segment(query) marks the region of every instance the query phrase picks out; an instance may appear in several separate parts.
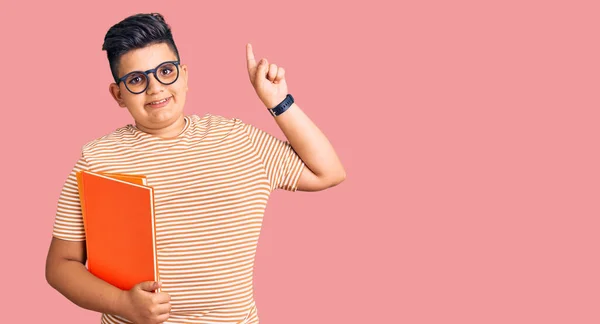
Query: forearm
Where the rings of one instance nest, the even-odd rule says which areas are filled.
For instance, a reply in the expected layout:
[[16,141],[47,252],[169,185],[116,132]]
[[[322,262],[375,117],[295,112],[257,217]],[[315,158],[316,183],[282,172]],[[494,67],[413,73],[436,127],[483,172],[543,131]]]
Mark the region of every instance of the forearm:
[[287,139],[296,152],[310,170],[320,178],[335,179],[345,179],[345,170],[333,147],[327,138],[305,113],[294,103],[288,110],[274,118],[278,125],[285,135]]
[[81,262],[64,260],[55,262],[56,264],[50,265],[48,270],[47,279],[49,284],[71,301],[80,307],[98,312],[124,316],[122,299],[124,291],[111,285],[91,274]]

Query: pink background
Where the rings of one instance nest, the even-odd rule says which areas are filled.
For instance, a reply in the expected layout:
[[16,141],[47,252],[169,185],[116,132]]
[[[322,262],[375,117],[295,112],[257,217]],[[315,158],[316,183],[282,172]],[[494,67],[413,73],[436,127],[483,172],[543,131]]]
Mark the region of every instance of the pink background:
[[188,115],[210,113],[241,118],[282,138],[282,134],[253,91],[246,74],[245,43],[252,42],[257,58],[265,57],[286,69],[289,88],[300,106],[329,137],[346,167],[348,179],[338,187],[316,193],[275,191],[269,204],[256,260],[255,293],[262,324],[337,323],[600,323],[600,283],[599,242],[600,211],[599,100],[600,60],[598,6],[596,1],[479,1],[330,2],[312,1],[227,2],[105,1],[95,4],[19,1],[1,9],[2,67],[1,93],[3,224],[0,228],[2,295],[1,322],[54,323],[99,323],[99,315],[74,306],[45,283],[44,265],[59,193],[84,144],[132,121],[126,110],[119,108],[109,95],[110,71],[101,44],[108,28],[130,14],[154,11],[164,13],[190,73],[190,91],[186,108]]

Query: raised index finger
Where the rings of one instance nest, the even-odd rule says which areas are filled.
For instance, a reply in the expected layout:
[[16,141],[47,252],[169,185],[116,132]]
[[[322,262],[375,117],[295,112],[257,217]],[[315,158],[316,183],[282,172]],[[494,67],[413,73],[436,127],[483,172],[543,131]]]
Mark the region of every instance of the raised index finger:
[[256,63],[252,48],[252,46],[249,42],[246,47],[247,63],[249,69],[253,69],[256,65]]

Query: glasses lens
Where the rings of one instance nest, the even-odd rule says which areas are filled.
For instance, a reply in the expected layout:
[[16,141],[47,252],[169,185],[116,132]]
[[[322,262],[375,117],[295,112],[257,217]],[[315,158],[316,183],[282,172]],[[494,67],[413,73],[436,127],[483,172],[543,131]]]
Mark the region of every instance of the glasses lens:
[[125,84],[126,86],[131,92],[136,93],[143,92],[146,87],[147,83],[147,79],[145,75],[142,73],[131,73],[125,80]]
[[166,84],[170,84],[176,81],[178,77],[178,69],[176,65],[172,63],[164,63],[157,68],[156,72],[156,76],[161,83]]

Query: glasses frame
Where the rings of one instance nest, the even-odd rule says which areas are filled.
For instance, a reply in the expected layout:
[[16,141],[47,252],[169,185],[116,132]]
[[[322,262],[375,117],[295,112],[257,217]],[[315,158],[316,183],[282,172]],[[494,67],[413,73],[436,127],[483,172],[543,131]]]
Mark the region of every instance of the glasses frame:
[[[126,88],[130,93],[135,94],[140,94],[146,91],[149,85],[150,81],[149,74],[153,74],[155,79],[159,82],[164,85],[169,85],[174,83],[178,80],[179,76],[179,69],[180,61],[166,61],[159,64],[156,68],[143,71],[133,71],[128,73],[122,77],[118,79],[117,84],[123,82]],[[176,68],[177,77],[172,82],[166,83],[162,82],[156,75],[157,70],[163,65],[168,63],[175,64]],[[139,73],[144,74],[147,80],[145,88],[141,91],[135,92],[130,89],[125,81],[127,77],[135,73]]]

